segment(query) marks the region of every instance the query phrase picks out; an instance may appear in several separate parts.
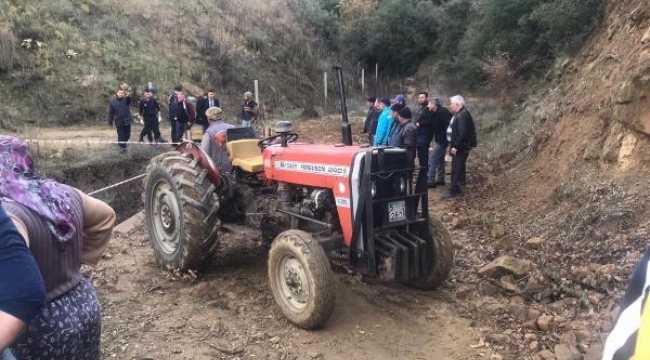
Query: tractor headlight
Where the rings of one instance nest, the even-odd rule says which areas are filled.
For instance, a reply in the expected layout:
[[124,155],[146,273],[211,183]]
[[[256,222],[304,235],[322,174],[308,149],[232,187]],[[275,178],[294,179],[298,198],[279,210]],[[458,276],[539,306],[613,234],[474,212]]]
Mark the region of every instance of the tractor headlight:
[[371,197],[374,198],[376,196],[377,190],[376,184],[373,182],[372,181],[371,188]]

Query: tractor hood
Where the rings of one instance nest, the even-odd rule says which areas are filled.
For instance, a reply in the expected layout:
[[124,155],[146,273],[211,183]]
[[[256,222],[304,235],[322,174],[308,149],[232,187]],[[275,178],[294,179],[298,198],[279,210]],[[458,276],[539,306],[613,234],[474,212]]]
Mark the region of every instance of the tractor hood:
[[349,179],[352,164],[356,154],[367,149],[367,147],[353,146],[304,144],[290,144],[286,147],[275,145],[269,147],[263,152],[265,174],[268,179],[318,187],[331,188],[333,178],[340,178]]

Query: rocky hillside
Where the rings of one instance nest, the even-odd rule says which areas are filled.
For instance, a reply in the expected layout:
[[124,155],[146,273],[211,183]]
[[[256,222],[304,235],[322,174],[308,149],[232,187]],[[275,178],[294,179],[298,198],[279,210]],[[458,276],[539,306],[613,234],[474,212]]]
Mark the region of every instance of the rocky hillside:
[[[499,325],[487,326],[487,335],[506,333],[506,338],[491,341],[511,358],[550,359],[599,359],[603,343],[617,313],[617,308],[635,265],[648,246],[650,237],[650,205],[647,198],[650,181],[646,175],[650,162],[650,102],[648,98],[650,75],[650,3],[637,0],[609,1],[603,24],[575,57],[560,60],[546,77],[547,82],[534,85],[531,97],[506,113],[487,119],[482,125],[485,132],[480,158],[468,166],[476,185],[465,202],[454,204],[449,210],[473,240],[470,246],[460,247],[458,255],[463,259],[457,270],[458,291],[465,296],[486,295],[481,301],[498,303],[494,312],[477,305],[476,312],[489,313],[487,323],[494,321]],[[489,263],[504,256],[533,270],[523,276],[512,273],[507,276],[489,274]],[[524,305],[526,312],[522,317],[520,304]],[[473,112],[483,115],[480,107]]]
[[128,83],[138,94],[150,80],[163,92],[168,92],[175,84],[184,83],[192,93],[215,87],[229,115],[234,115],[233,104],[239,104],[242,92],[253,89],[253,79],[259,79],[266,106],[297,106],[313,114],[313,91],[321,88],[322,71],[331,67],[327,48],[311,22],[320,9],[313,1],[248,0],[190,1],[151,0],[145,1],[106,0],[100,1],[72,0],[34,1],[0,0],[0,78],[1,84],[0,125],[8,129],[25,124],[56,125],[98,121],[104,118],[107,99],[121,83]]

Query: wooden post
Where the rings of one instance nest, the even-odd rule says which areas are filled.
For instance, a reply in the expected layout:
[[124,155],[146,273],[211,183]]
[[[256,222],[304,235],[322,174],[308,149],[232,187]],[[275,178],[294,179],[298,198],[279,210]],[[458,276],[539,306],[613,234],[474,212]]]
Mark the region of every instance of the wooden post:
[[328,91],[327,76],[327,72],[324,72],[323,75],[324,93],[324,102],[323,106],[324,108],[324,112],[327,113],[327,107]]
[[361,83],[362,97],[365,97],[365,70],[363,67],[361,70]]

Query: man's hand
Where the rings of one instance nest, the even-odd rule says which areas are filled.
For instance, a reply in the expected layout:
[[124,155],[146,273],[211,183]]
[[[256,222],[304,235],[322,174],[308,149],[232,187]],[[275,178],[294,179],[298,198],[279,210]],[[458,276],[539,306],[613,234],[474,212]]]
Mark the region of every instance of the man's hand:
[[457,152],[457,149],[455,148],[451,148],[450,151],[450,155],[452,156],[456,156]]

